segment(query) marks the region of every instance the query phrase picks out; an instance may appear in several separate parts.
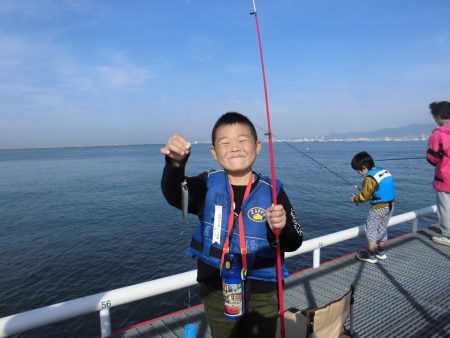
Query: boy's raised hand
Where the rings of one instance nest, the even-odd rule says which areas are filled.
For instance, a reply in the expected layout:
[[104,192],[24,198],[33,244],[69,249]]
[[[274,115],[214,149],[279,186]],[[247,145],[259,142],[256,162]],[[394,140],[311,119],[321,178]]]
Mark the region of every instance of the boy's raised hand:
[[280,204],[276,204],[278,205],[273,205],[266,210],[266,218],[270,228],[271,229],[274,234],[277,228],[281,230],[285,227],[286,223],[286,213],[284,207]]
[[180,164],[183,160],[189,153],[191,148],[191,143],[181,136],[181,135],[175,134],[170,137],[165,146],[160,149],[160,152],[173,160],[172,163],[176,165]]

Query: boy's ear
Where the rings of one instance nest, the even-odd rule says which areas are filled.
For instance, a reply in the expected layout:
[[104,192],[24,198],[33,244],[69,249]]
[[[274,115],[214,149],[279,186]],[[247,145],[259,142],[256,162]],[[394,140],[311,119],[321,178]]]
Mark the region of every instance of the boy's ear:
[[217,162],[217,158],[216,151],[214,146],[211,146],[210,149],[212,155],[215,161],[216,160]]
[[261,142],[258,140],[256,142],[256,152],[258,156],[261,151],[262,147],[262,146]]

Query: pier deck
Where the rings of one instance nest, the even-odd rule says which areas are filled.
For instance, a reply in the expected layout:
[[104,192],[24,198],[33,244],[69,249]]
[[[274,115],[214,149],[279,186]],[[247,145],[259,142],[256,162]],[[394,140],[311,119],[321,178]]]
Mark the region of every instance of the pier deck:
[[[359,337],[450,337],[450,247],[431,242],[431,237],[437,234],[438,228],[431,228],[390,240],[387,253],[389,259],[373,264],[362,262],[356,259],[354,254],[348,255],[324,264],[316,269],[309,269],[293,275],[287,279],[284,292],[285,298],[285,309],[292,307],[303,309],[314,308],[325,304],[332,300],[340,297],[349,289],[351,284],[355,285],[354,328]],[[189,322],[197,325],[197,337],[212,337],[203,312],[202,305],[146,322],[115,334],[114,338],[184,337],[184,325]]]

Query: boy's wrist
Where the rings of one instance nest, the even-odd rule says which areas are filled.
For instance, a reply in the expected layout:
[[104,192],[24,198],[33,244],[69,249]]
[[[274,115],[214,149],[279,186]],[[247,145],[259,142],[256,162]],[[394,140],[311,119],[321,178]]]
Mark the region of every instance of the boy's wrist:
[[182,161],[178,161],[173,159],[169,159],[169,164],[174,168],[180,168],[182,163]]
[[189,153],[186,157],[181,160],[177,160],[170,157],[166,155],[165,158],[166,164],[173,168],[179,169],[178,168],[184,167],[189,157]]

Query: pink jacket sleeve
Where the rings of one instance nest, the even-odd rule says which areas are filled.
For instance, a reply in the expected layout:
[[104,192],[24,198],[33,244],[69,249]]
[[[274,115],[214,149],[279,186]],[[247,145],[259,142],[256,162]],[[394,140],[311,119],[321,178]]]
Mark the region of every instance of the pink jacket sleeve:
[[435,129],[430,136],[428,143],[428,148],[426,156],[427,161],[432,165],[435,166],[441,162],[443,157],[443,154],[442,143],[440,139],[439,130]]

